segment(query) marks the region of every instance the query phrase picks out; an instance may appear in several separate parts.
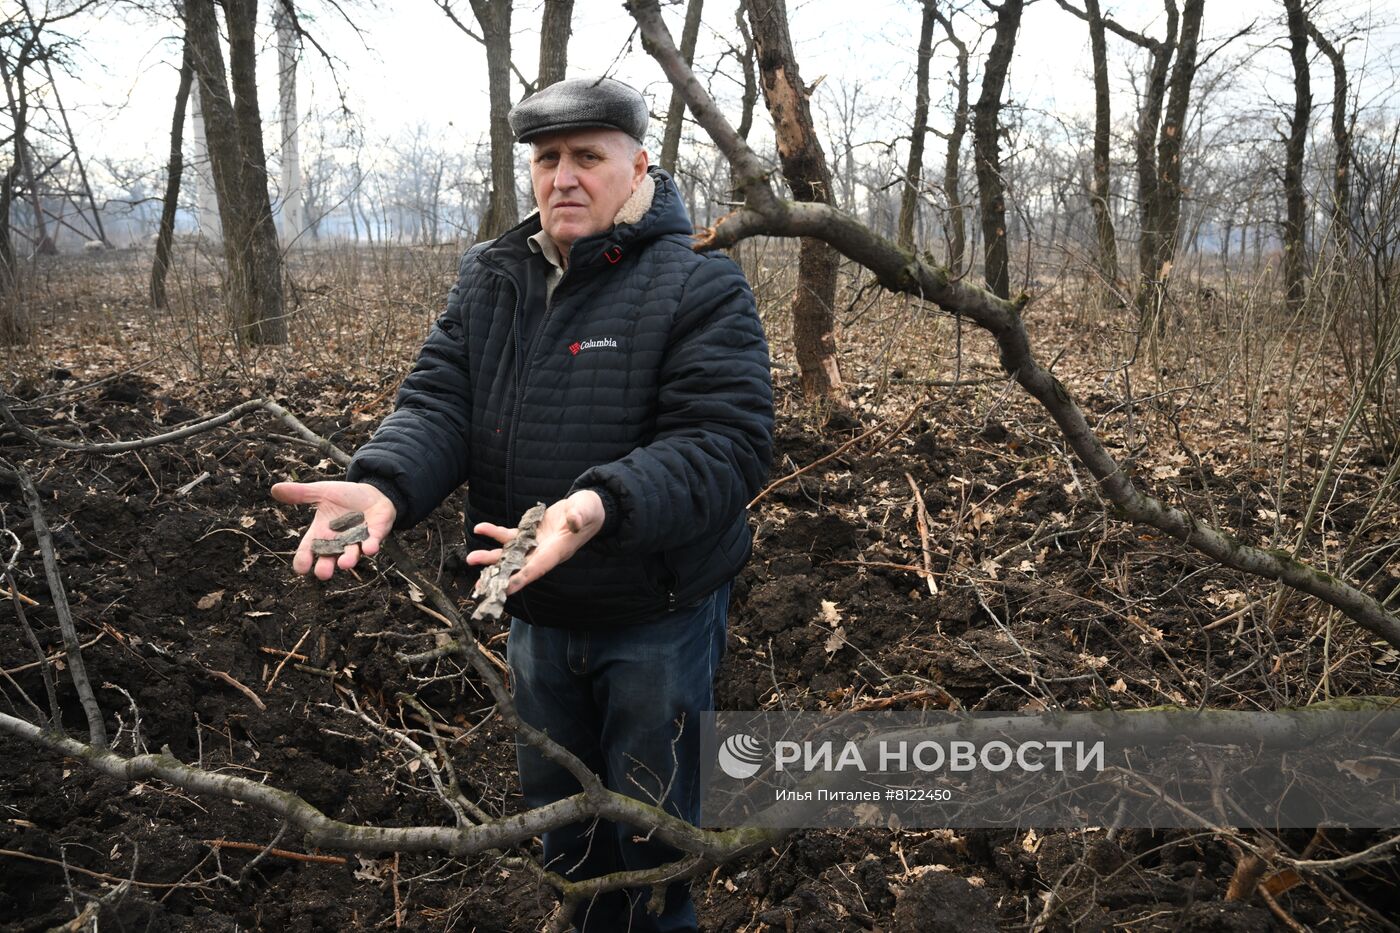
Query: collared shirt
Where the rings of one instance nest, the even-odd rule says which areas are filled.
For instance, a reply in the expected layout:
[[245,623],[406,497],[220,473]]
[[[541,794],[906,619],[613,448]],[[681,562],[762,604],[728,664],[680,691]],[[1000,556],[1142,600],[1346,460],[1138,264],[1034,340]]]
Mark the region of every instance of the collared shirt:
[[533,253],[543,255],[549,264],[545,274],[546,296],[547,302],[552,299],[552,295],[564,272],[564,262],[558,246],[546,232],[542,230],[536,234],[528,238],[529,247]]

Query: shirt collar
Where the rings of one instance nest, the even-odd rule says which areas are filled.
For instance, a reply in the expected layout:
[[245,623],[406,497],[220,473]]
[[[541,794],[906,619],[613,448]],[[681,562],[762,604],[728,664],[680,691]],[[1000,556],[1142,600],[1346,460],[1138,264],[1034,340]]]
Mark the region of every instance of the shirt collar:
[[543,255],[552,266],[562,271],[565,267],[560,249],[544,229],[528,238],[529,249],[534,253]]

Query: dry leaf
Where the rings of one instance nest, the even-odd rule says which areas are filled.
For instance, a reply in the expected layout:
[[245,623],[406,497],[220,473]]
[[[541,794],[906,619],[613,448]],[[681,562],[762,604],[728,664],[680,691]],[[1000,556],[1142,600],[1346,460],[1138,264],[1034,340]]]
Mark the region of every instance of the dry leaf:
[[862,802],[853,806],[853,813],[857,817],[858,825],[865,826],[875,826],[881,824],[880,813],[880,807],[874,803]]
[[1127,693],[1128,688],[1123,678],[1120,677],[1115,683],[1110,686],[1110,691],[1117,693]]
[[833,628],[837,627],[843,619],[842,615],[835,603],[831,601],[822,600],[820,606],[820,616],[823,621]]
[[243,529],[252,528],[256,523],[256,518],[251,515],[246,515],[241,518],[239,524]]
[[1368,783],[1379,778],[1382,773],[1381,768],[1366,761],[1354,760],[1344,760],[1337,763],[1336,767],[1340,770],[1352,775],[1363,782]]
[[205,611],[210,610],[221,603],[225,590],[222,589],[211,592],[197,601],[196,606],[198,610]]
[[837,626],[828,637],[824,645],[825,651],[829,654],[834,654],[847,642],[843,627]]

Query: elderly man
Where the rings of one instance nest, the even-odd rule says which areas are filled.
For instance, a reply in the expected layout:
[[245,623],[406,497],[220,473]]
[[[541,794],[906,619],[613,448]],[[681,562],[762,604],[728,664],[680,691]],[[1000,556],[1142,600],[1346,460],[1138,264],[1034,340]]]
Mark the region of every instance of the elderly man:
[[[354,544],[339,558],[311,556],[310,539],[328,536],[329,521],[349,511],[364,511],[369,533],[362,552],[373,556],[388,532],[416,524],[465,481],[473,566],[494,563],[522,513],[537,501],[549,503],[534,551],[510,584],[508,654],[519,713],[584,759],[615,791],[658,804],[693,823],[699,816],[698,717],[712,706],[712,680],[724,650],[730,582],[752,549],[744,506],[761,485],[771,462],[772,409],[768,353],[752,294],[739,268],[726,257],[691,250],[692,227],[671,177],[649,165],[642,143],[648,119],[644,97],[622,82],[604,78],[562,81],[521,102],[509,115],[517,139],[531,146],[531,178],[539,212],[495,240],[470,248],[460,265],[458,281],[398,395],[396,409],[354,457],[346,483],[278,484],[272,494],[283,501],[317,505],[316,516],[294,560],[295,570],[325,579],[357,562]],[[678,855],[637,827],[590,821],[545,834],[547,867],[573,879],[651,867]],[[697,923],[686,884],[672,884],[659,919],[645,913],[648,891],[613,892],[581,907],[575,921],[586,930],[694,929]],[[579,790],[571,775],[522,744],[517,757],[526,804],[539,806]]]

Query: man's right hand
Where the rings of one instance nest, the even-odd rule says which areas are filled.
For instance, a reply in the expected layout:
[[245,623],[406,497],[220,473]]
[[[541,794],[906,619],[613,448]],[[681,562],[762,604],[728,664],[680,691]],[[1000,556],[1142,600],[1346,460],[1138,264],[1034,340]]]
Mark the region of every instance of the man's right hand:
[[[375,555],[392,529],[396,516],[395,506],[380,490],[370,484],[339,481],[323,481],[310,483],[282,482],[271,487],[272,497],[283,503],[316,506],[316,513],[294,556],[293,569],[298,575],[313,571],[318,579],[329,580],[337,568],[348,571],[357,564],[362,550],[367,557]],[[369,536],[362,544],[350,544],[339,557],[325,556],[317,557],[312,554],[312,540],[336,537],[329,524],[344,513],[363,512]]]

